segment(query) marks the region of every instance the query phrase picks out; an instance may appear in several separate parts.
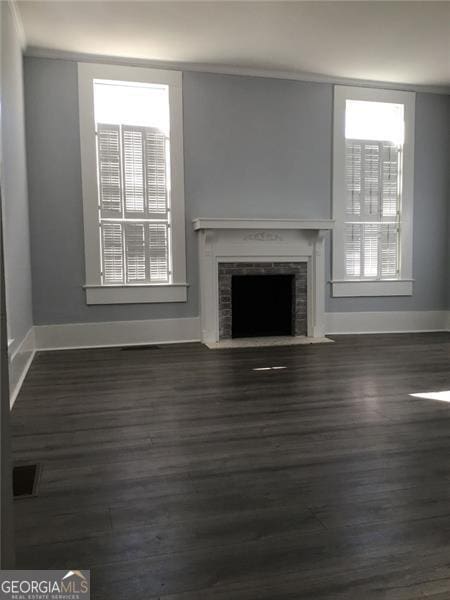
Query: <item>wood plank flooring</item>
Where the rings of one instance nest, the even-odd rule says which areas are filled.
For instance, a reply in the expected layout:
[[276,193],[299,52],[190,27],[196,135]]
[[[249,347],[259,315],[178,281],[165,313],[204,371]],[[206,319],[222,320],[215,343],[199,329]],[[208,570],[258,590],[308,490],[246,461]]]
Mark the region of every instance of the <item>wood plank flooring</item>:
[[[450,598],[450,403],[410,397],[411,393],[450,390],[450,333],[334,337],[336,344],[211,351],[199,344],[164,346],[139,350],[101,349],[38,353],[12,413],[14,458],[43,464],[38,497],[15,501],[18,568],[90,568],[94,600],[195,600],[405,600]],[[286,366],[283,370],[253,371],[262,366]]]

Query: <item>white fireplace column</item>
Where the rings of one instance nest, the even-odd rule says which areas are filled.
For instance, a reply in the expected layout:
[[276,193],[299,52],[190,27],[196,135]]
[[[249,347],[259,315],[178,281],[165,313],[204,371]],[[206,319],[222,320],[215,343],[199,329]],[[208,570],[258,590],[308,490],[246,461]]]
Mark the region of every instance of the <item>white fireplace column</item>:
[[222,262],[263,262],[267,263],[306,262],[308,271],[307,288],[307,336],[312,337],[324,337],[325,285],[325,258],[324,245],[326,233],[333,228],[333,220],[265,219],[216,219],[198,218],[193,221],[194,230],[198,233],[200,276],[200,302],[202,342],[213,343],[219,341],[218,265]]

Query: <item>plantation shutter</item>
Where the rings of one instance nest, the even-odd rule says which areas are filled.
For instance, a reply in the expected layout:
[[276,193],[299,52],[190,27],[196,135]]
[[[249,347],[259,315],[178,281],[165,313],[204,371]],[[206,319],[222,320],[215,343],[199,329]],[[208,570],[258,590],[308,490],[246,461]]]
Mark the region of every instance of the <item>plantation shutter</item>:
[[400,152],[397,146],[391,143],[384,143],[382,149],[382,215],[389,218],[396,217],[400,207],[400,184]]
[[145,282],[147,278],[146,273],[146,253],[145,224],[141,223],[127,223],[125,226],[125,254],[126,264],[127,282],[132,283]]
[[400,162],[401,152],[399,147],[389,142],[357,140],[346,140],[345,171],[346,193],[346,219],[344,239],[345,259],[345,271],[347,277],[376,279],[397,277],[399,268],[399,248]]
[[102,280],[104,284],[139,284],[168,282],[170,278],[169,255],[169,212],[168,208],[169,170],[169,154],[168,141],[164,133],[153,128],[98,124],[97,129],[100,234],[102,266]]
[[122,126],[123,159],[124,185],[124,193],[125,213],[134,217],[140,215],[144,215],[145,211],[144,167],[144,134],[142,128],[126,126]]
[[371,278],[378,276],[379,260],[379,238],[380,226],[377,224],[365,224],[363,227],[363,238],[362,242],[363,258],[363,276]]
[[345,262],[346,274],[351,277],[360,277],[361,273],[361,224],[346,224],[345,231]]
[[99,198],[100,209],[103,217],[112,216],[120,216],[122,211],[121,173],[120,150],[120,126],[116,125],[107,125],[99,124],[97,134],[98,144]]
[[346,162],[345,166],[346,172],[346,191],[347,189],[346,214],[349,216],[359,216],[361,212],[361,172],[362,148],[362,144],[358,142],[347,142],[346,153]]
[[167,192],[168,188],[167,181],[167,143],[165,135],[160,131],[147,128],[145,132],[145,153],[146,175],[147,199],[147,208],[149,215],[159,218],[166,218],[168,206]]
[[399,229],[397,224],[382,224],[382,231],[381,246],[382,250],[381,265],[382,276],[388,278],[395,278],[399,269],[398,257],[399,239]]
[[378,143],[364,143],[363,147],[362,178],[362,182],[364,193],[364,214],[367,219],[378,219],[380,215],[380,148]]
[[124,256],[123,248],[122,223],[114,223],[102,222],[101,226],[102,238],[102,250],[103,278],[104,282],[110,284],[118,284],[123,283],[124,277],[124,264],[123,260]]
[[168,260],[168,228],[166,224],[154,223],[149,225],[149,261],[150,279],[153,281],[166,281],[168,278],[169,267]]

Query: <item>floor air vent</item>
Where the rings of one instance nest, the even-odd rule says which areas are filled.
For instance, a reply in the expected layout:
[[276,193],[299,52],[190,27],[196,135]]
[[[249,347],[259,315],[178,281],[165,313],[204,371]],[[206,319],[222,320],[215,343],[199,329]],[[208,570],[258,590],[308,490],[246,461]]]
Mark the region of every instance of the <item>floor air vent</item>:
[[23,498],[36,496],[40,472],[40,468],[38,464],[26,464],[22,465],[18,465],[13,468],[13,492],[14,498]]
[[123,351],[131,351],[150,350],[159,350],[161,346],[155,345],[137,345],[135,346],[129,346],[121,347],[122,352]]

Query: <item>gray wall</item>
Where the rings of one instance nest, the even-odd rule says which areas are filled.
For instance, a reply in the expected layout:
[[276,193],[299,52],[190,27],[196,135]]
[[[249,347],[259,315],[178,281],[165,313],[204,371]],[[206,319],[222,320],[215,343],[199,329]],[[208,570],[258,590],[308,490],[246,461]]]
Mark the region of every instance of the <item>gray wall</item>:
[[14,343],[10,350],[14,352],[32,326],[31,273],[26,166],[22,62],[22,54],[12,15],[8,3],[2,2],[2,49],[2,138],[3,160],[3,225],[4,235],[6,291],[8,326],[8,337],[14,339]]
[[447,308],[450,309],[450,271],[449,267],[450,263],[450,96],[448,99],[448,108],[447,112],[448,116],[447,146],[448,155],[447,164],[447,178],[448,218],[448,225],[447,234],[448,246],[447,269]]
[[[184,73],[184,127],[188,281],[191,285],[188,303],[165,305],[86,306],[83,292],[84,266],[81,184],[76,62],[28,57],[25,61],[26,102],[34,311],[35,324],[198,316],[198,277],[195,238],[190,224],[193,217],[266,217],[329,218],[331,205],[332,86],[283,80],[191,73]],[[417,98],[416,190],[415,227],[415,275],[418,281],[414,298],[328,299],[328,310],[428,310],[446,308],[447,206],[446,165],[448,146],[448,98],[420,93]]]

